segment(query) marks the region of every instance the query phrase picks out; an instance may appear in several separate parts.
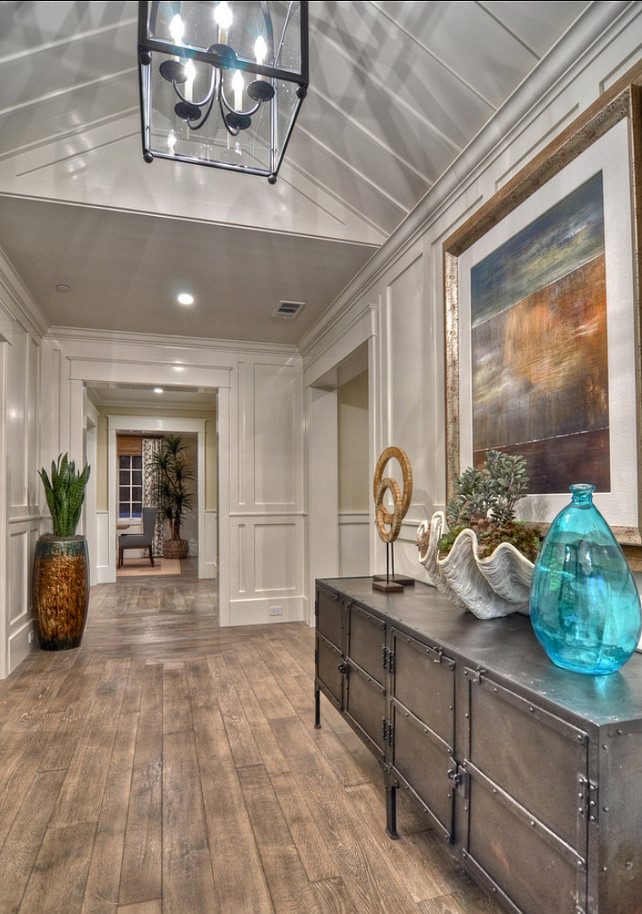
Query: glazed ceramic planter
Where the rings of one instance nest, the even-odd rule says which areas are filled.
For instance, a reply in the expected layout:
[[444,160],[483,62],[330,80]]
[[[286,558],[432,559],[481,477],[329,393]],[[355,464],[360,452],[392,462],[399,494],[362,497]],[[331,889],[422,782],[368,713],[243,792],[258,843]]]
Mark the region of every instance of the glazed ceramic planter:
[[90,580],[88,546],[84,536],[61,537],[46,533],[37,540],[33,576],[33,598],[37,635],[41,649],[54,651],[75,648],[80,646],[87,618]]

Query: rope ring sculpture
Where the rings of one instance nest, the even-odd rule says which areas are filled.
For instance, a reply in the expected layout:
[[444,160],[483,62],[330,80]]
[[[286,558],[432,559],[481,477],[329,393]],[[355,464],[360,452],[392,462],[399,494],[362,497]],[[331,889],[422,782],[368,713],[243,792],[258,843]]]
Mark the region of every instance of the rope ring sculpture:
[[[375,507],[375,518],[378,534],[381,540],[386,543],[392,543],[399,535],[402,522],[409,508],[412,496],[412,471],[409,459],[403,450],[393,445],[384,449],[378,460],[374,476],[373,488]],[[403,492],[395,479],[383,476],[384,470],[391,459],[396,459],[400,464],[403,476]],[[391,513],[385,506],[383,502],[387,491],[392,496],[394,508]]]

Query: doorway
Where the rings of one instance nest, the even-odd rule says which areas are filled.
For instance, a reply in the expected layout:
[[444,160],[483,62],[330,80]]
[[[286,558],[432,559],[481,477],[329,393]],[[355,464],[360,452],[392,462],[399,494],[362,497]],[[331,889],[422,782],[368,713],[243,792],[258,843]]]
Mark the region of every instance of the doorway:
[[308,390],[309,438],[308,446],[310,487],[309,494],[310,594],[314,593],[314,578],[342,575],[369,575],[371,566],[372,512],[370,508],[371,494],[373,434],[370,400],[369,347],[367,341],[316,381]]

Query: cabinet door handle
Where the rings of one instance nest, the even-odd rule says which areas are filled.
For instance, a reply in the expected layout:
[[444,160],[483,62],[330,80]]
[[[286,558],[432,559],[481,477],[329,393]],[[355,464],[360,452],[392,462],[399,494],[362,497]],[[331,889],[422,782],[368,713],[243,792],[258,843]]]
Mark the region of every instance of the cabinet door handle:
[[349,668],[348,664],[347,664],[343,662],[339,664],[337,668],[340,673],[345,674],[348,672]]
[[447,775],[449,779],[453,782],[455,786],[459,786],[463,780],[462,774],[455,768],[452,769],[448,770]]

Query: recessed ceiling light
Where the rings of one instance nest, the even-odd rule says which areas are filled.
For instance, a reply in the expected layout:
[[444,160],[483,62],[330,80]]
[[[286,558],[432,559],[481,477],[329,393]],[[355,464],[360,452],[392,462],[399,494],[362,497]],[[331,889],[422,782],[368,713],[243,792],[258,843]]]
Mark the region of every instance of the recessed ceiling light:
[[56,291],[60,292],[61,293],[65,293],[69,292],[71,287],[67,284],[66,284],[61,283],[56,285]]
[[164,392],[162,387],[155,387],[153,390],[154,393],[160,394]]
[[193,304],[194,300],[193,296],[188,293],[181,293],[178,297],[178,302],[183,305],[189,305]]

